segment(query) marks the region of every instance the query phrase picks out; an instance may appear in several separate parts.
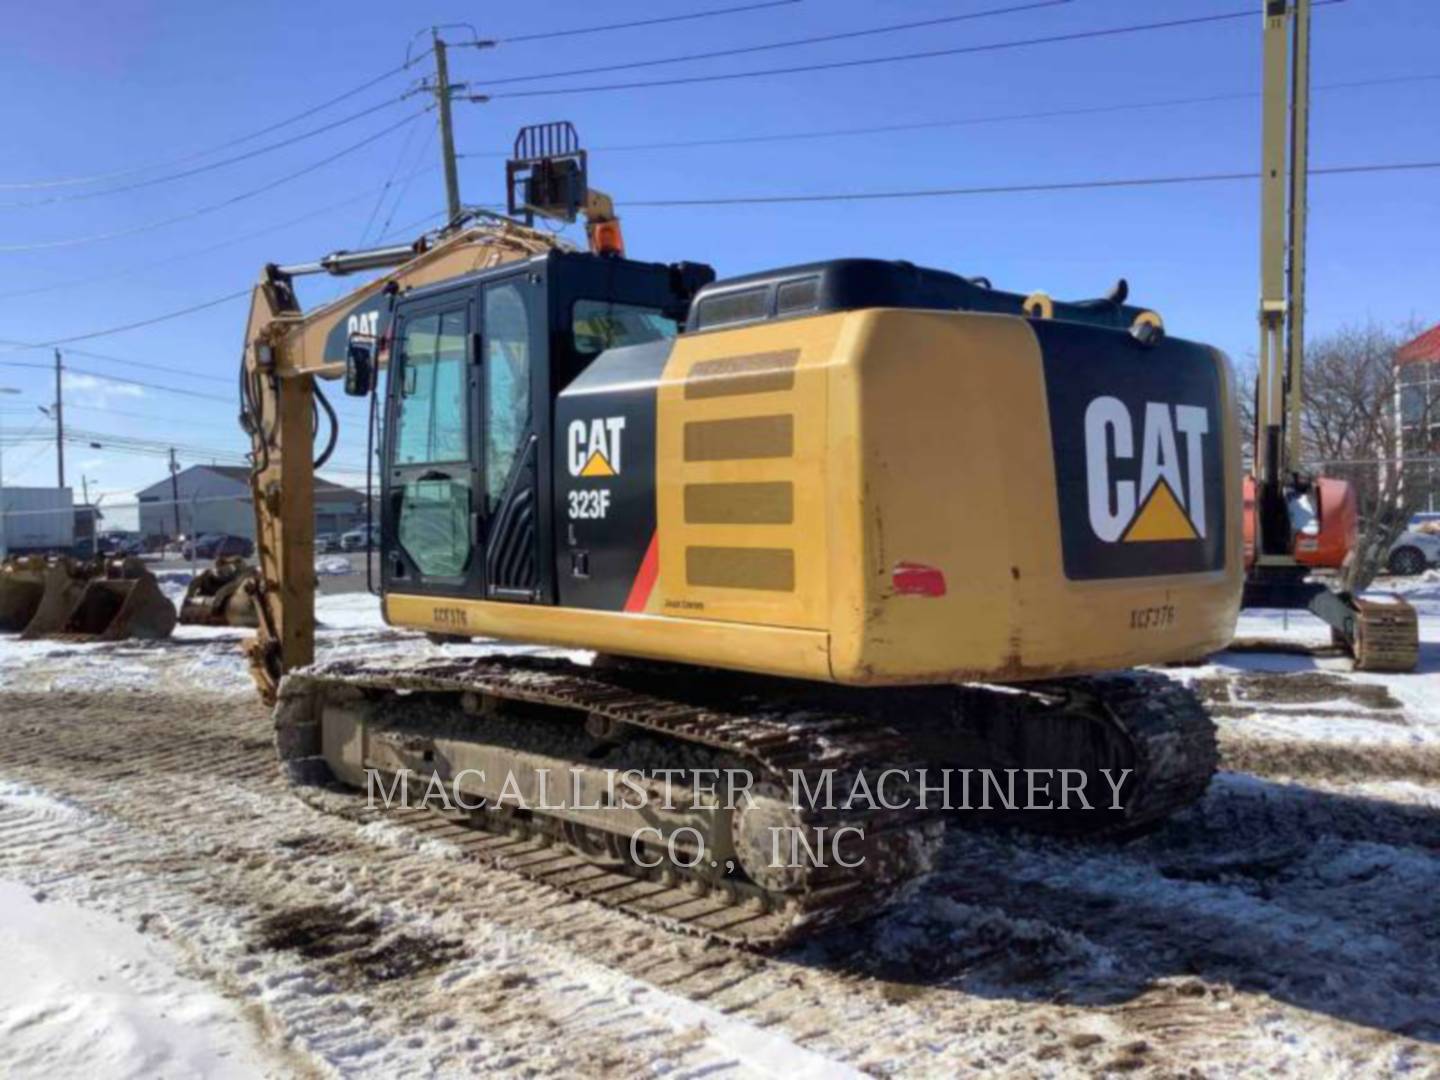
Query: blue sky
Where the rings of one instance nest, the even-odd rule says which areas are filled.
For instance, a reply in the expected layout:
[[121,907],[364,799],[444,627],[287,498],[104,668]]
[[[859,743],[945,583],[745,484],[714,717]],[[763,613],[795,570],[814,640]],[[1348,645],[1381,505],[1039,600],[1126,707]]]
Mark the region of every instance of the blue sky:
[[[471,202],[501,198],[504,154],[520,124],[569,118],[590,146],[750,136],[1117,106],[1113,111],[873,134],[666,150],[593,152],[591,181],[616,197],[633,257],[709,261],[724,275],[842,254],[892,257],[990,277],[998,286],[1075,298],[1099,295],[1123,274],[1136,301],[1160,309],[1173,333],[1218,344],[1239,361],[1254,352],[1259,194],[1255,183],[782,206],[626,209],[629,200],[966,186],[1253,170],[1258,165],[1259,105],[1253,97],[1141,109],[1149,102],[1254,92],[1260,68],[1260,0],[1072,0],[1030,10],[846,41],[622,72],[507,84],[514,91],[769,68],[987,43],[1239,10],[1254,17],[1124,36],[855,68],[672,87],[507,99],[456,106],[463,196]],[[523,34],[739,5],[743,0],[515,5],[250,2],[242,5],[117,0],[81,13],[63,4],[11,5],[0,41],[0,126],[7,134],[0,185],[117,172],[186,156],[284,119],[400,64],[411,36],[431,23],[470,22],[498,47],[452,51],[452,77],[484,93],[487,79],[548,73],[1018,6],[1023,0],[807,0],[726,16],[599,34],[507,42]],[[145,319],[247,288],[264,262],[303,261],[409,223],[443,208],[432,113],[302,177],[219,209],[128,236],[30,251],[0,250],[0,339],[33,343]],[[1440,5],[1430,0],[1347,0],[1315,10],[1312,165],[1440,160]],[[65,391],[71,428],[182,445],[182,463],[244,451],[231,398],[246,309],[243,298],[149,327],[76,344],[115,359],[66,354],[76,369]],[[1440,320],[1440,172],[1317,177],[1312,182],[1309,319],[1314,334],[1348,323]],[[118,233],[207,208],[273,182],[404,120],[421,102],[415,97],[311,139],[195,176],[108,195],[99,192],[215,161],[216,154],[83,186],[0,189],[0,249]],[[54,433],[36,407],[53,398],[53,376],[19,364],[48,364],[49,351],[0,351],[0,404],[7,483],[53,483],[53,450],[14,439]],[[166,474],[160,457],[67,447],[69,480],[85,475],[112,505]],[[314,116],[237,147],[231,154],[309,130],[398,96],[429,62]],[[340,465],[363,463],[361,411],[345,403]],[[104,381],[103,374],[190,391],[189,395]],[[329,297],[337,284],[306,286],[307,297]],[[1411,80],[1375,86],[1324,88],[1381,79]],[[142,369],[138,363],[184,369],[184,376]]]

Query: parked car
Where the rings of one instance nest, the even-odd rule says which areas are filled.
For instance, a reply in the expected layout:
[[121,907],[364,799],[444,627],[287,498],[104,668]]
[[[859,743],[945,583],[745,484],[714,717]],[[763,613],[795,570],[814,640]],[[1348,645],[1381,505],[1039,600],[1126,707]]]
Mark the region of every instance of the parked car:
[[216,533],[203,535],[196,539],[185,543],[182,548],[182,557],[188,560],[199,559],[212,559],[224,556],[235,556],[250,557],[254,551],[254,543],[247,538],[230,534]]
[[323,533],[315,535],[314,550],[316,554],[327,554],[341,549],[340,538],[334,533]]
[[378,527],[370,526],[362,526],[341,535],[340,546],[342,551],[354,551],[367,549],[375,546],[379,540],[379,532]]
[[1392,545],[1387,556],[1387,568],[1391,574],[1403,576],[1415,576],[1440,563],[1440,536],[1412,528],[1401,534]]
[[96,543],[96,550],[97,554],[109,557],[131,556],[143,554],[145,549],[142,540],[137,536],[130,536],[120,533],[107,533],[99,536]]

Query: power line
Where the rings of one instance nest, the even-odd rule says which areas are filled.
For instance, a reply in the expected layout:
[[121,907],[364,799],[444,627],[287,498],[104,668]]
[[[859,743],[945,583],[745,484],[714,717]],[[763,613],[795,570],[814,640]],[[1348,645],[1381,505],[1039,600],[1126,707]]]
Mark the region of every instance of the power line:
[[246,455],[241,451],[167,441],[162,441],[82,429],[65,432],[64,440],[69,443],[79,444],[100,443],[102,449],[122,450],[140,453],[151,453],[168,456],[170,449],[188,455],[230,459],[242,464]]
[[[87,358],[121,364],[127,367],[153,371],[176,376],[228,384],[233,384],[233,377],[225,377],[169,366],[117,357],[76,348],[68,348],[64,350],[66,355],[80,355]],[[23,343],[0,338],[0,344],[22,346],[12,351],[19,352],[41,346],[27,346]],[[168,419],[153,416],[152,419]]]
[[52,347],[116,334],[168,321],[217,306],[250,295],[252,290],[247,288],[180,309],[126,324],[40,342],[13,346],[3,352],[19,352]]
[[354,87],[319,104],[241,136],[207,148],[169,159],[83,177],[56,178],[35,181],[0,183],[0,190],[29,190],[68,186],[75,186],[128,176],[167,166],[181,164],[227,150],[307,118],[361,93],[401,73],[430,54],[428,49],[398,67],[390,69]]
[[[178,395],[207,400],[223,402],[228,405],[234,405],[234,396],[222,397],[218,395],[169,386],[97,372],[67,364],[64,370],[76,375],[85,375],[107,382],[138,387]],[[53,373],[53,365],[22,361],[0,360],[0,367],[41,370]]]
[[67,356],[77,355],[90,359],[119,364],[129,368],[155,371],[161,373],[222,383],[231,386],[234,382],[233,376],[220,376],[171,366],[139,361],[132,359],[75,347],[67,347],[64,351]]
[[[943,57],[993,52],[1034,46],[1119,36],[1151,31],[1255,18],[1255,11],[1247,10],[1084,31],[1077,31],[1038,37],[874,57],[867,57],[787,67],[704,75],[679,76],[665,79],[528,90],[503,91],[489,96],[494,99],[551,96],[689,85],[862,67]],[[1315,6],[1339,3],[1344,0],[1316,0]]]
[[[120,325],[35,343],[24,343],[1,339],[10,348],[0,351],[0,355],[55,347],[129,331],[182,317],[251,295],[253,289],[249,287],[173,311]],[[68,350],[97,359],[184,376],[226,382],[220,376],[206,375],[183,369],[135,361],[100,353],[93,353],[77,349]],[[22,367],[44,366],[1,361],[9,366]],[[431,215],[418,224],[436,216]]]
[[[1257,91],[1239,91],[1227,93],[1034,111],[996,114],[849,128],[815,129],[765,134],[593,146],[587,148],[590,153],[607,153],[682,149],[871,135],[1100,114],[1257,99],[1262,95]],[[1359,88],[1440,80],[1440,73],[1367,79],[1317,85],[1313,88],[1318,91]],[[507,151],[482,151],[458,156],[465,158],[507,158]]]
[[[811,203],[1051,192],[1181,185],[1259,179],[1260,173],[1252,171],[1150,177],[1106,178],[1088,180],[947,188],[860,192],[766,195],[630,201],[625,204],[627,208],[646,208]],[[1440,169],[1440,161],[1427,162],[1381,163],[1311,168],[1310,175],[1333,175]]]
[[[345,199],[322,206],[269,226],[234,236],[211,245],[85,277],[68,279],[43,285],[0,293],[0,300],[36,295],[130,276],[138,272],[208,254],[244,243],[256,238],[277,232],[364,201],[377,189],[368,189]],[[406,180],[435,170],[439,167],[432,165],[408,176]]]
[[[390,210],[382,226],[377,241],[388,236],[391,223],[400,206],[406,197],[411,182],[418,174],[412,171],[400,185]],[[417,163],[427,154],[438,138],[438,128],[432,128],[428,138],[422,143],[416,159]],[[448,209],[446,215],[448,221]]]
[[169,425],[204,427],[211,430],[216,427],[215,421],[146,413],[139,413],[116,409],[105,406],[88,406],[75,404],[67,400],[65,404],[66,413],[73,411],[86,411],[121,418],[163,423]]
[[[79,445],[100,444],[98,448],[117,452],[149,455],[168,458],[171,450],[183,456],[208,458],[238,465],[249,465],[249,459],[246,451],[164,440],[157,440],[89,430],[66,431],[64,439],[67,443]],[[335,470],[340,472],[355,471],[363,472],[363,466],[356,467],[336,465]]]
[[127,184],[90,191],[67,193],[22,202],[0,203],[0,210],[29,208],[95,198],[133,191],[197,175],[254,158],[279,149],[310,139],[374,114],[404,101],[408,95],[401,95],[317,128],[229,157],[184,170],[135,181]]
[[531,33],[497,39],[503,43],[516,43],[551,39],[559,37],[583,35],[708,18],[792,5],[801,0],[765,0],[767,1],[723,8],[706,10],[680,15],[658,17],[627,22]]
[[377,236],[376,243],[393,236],[409,233],[421,226],[443,219],[448,218],[448,211],[439,211],[397,227]]
[[15,253],[75,246],[136,235],[195,218],[248,200],[322,168],[347,155],[366,147],[379,138],[418,119],[428,111],[427,107],[361,140],[304,167],[260,186],[211,204],[206,205],[166,218],[114,231],[56,240],[17,244],[0,245],[0,253]]
[[394,162],[378,192],[373,206],[360,235],[359,245],[363,248],[388,193],[397,180],[398,175],[403,165],[417,129],[413,124],[407,130]]
[[661,58],[483,80],[471,85],[492,86],[592,74],[722,58],[862,38],[944,25],[1068,4],[1074,0],[1032,0],[1026,3],[999,8],[847,31]]
[[[105,381],[125,385],[129,385],[177,395],[222,402],[226,404],[234,404],[233,396],[224,397],[217,395],[96,372],[86,369],[67,365],[65,370],[78,375],[85,375]],[[21,366],[1,360],[0,363],[9,366]],[[49,369],[47,365],[32,365],[44,368]]]
[[[224,502],[250,505],[253,498],[248,492],[243,494],[200,496],[176,500],[172,497],[155,498],[142,501],[135,499],[123,502],[107,502],[99,506],[103,514],[124,510],[170,508],[175,506],[188,507]],[[3,515],[6,519],[23,517],[67,515],[69,509],[53,508],[5,510]],[[112,495],[138,495],[137,491],[131,487],[92,492],[100,499]],[[343,471],[327,470],[332,475],[348,475]],[[163,480],[156,484],[147,485],[153,487],[169,483]],[[354,494],[361,494],[360,490],[354,490]],[[100,505],[92,502],[91,506]]]

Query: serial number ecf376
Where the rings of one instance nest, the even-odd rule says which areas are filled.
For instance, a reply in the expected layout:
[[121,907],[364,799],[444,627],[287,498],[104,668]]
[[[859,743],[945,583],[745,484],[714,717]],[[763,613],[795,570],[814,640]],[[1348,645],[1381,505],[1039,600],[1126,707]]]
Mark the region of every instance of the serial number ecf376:
[[1129,627],[1133,630],[1142,631],[1152,631],[1165,629],[1174,626],[1177,618],[1175,605],[1164,604],[1160,605],[1132,609],[1130,613]]

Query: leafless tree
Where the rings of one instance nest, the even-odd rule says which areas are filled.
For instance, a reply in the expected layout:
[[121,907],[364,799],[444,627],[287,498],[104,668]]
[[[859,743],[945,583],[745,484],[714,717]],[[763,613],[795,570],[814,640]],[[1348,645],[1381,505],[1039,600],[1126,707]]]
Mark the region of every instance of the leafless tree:
[[[1345,327],[1308,345],[1301,404],[1306,466],[1318,473],[1348,481],[1356,493],[1360,522],[1357,546],[1343,574],[1344,587],[1357,591],[1368,586],[1384,567],[1390,549],[1428,493],[1428,461],[1416,466],[1407,465],[1401,447],[1401,420],[1397,414],[1398,384],[1403,369],[1396,367],[1396,352],[1413,335],[1408,328],[1389,328],[1372,325]],[[1406,422],[1419,432],[1429,433],[1434,402],[1423,384],[1417,396],[1406,398]],[[1427,434],[1421,443],[1411,443],[1408,452],[1428,459],[1433,449]]]

